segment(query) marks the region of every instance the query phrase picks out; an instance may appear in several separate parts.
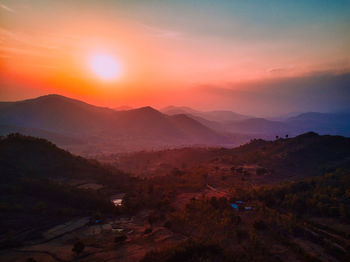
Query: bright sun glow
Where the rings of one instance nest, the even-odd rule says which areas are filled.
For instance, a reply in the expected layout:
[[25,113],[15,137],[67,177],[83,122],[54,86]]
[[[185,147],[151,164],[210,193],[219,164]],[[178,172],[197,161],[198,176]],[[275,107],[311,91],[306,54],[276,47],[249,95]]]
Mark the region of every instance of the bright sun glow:
[[90,67],[94,73],[102,79],[105,80],[111,80],[120,77],[121,73],[121,67],[117,60],[112,56],[107,54],[101,53],[100,53],[92,55],[89,59],[89,63]]

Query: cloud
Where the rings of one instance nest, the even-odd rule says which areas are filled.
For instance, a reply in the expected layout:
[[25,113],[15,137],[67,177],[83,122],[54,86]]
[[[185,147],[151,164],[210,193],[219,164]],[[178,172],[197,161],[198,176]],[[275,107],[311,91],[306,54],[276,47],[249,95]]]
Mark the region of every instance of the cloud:
[[291,112],[312,111],[328,112],[341,110],[348,107],[350,103],[350,72],[341,74],[333,72],[317,72],[305,76],[293,77],[281,77],[258,82],[253,82],[237,84],[229,84],[225,86],[212,86],[208,85],[198,87],[197,90],[203,95],[205,94],[211,98],[211,103],[215,104],[219,104],[227,109],[235,110],[247,114],[258,114],[262,116],[283,114]]
[[0,45],[0,52],[4,52],[4,53],[8,54],[7,57],[10,57],[11,54],[18,54],[35,56],[40,57],[52,57],[54,56],[43,52],[39,50],[34,50],[21,48],[9,47],[1,47]]
[[145,24],[141,24],[142,27],[152,35],[156,37],[170,39],[179,39],[183,38],[183,34],[177,31],[170,30],[158,28],[159,27],[150,26]]
[[0,4],[0,8],[1,8],[6,11],[11,13],[15,13],[17,12],[13,9],[1,3]]
[[16,43],[20,43],[28,46],[41,48],[50,49],[54,49],[58,47],[52,42],[54,42],[49,35],[41,34],[38,37],[34,35],[29,35],[18,32],[14,32],[10,30],[3,28],[0,27],[0,37],[2,40],[6,40],[15,41]]
[[293,72],[295,67],[293,66],[290,66],[286,67],[280,67],[268,69],[267,72],[271,74],[276,75],[284,74]]

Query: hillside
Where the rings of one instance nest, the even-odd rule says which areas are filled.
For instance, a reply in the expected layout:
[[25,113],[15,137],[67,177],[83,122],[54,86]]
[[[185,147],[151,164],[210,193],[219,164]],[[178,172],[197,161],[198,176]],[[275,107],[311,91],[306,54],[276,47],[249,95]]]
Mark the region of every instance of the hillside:
[[[335,261],[347,261],[349,257],[349,198],[350,139],[338,136],[321,136],[314,133],[307,133],[296,137],[267,141],[259,139],[233,149],[223,148],[186,148],[152,152],[141,152],[116,156],[113,163],[122,169],[126,167],[137,171],[132,178],[115,168],[76,156],[45,140],[14,134],[0,140],[0,172],[1,176],[0,197],[0,249],[0,261],[25,261],[32,257],[38,261],[85,261],[90,262],[117,258],[123,261],[181,261],[232,261],[233,256],[239,261]],[[78,242],[86,248],[78,254],[73,251]],[[122,205],[114,207],[111,203],[116,194]],[[192,124],[192,120],[181,116],[186,125]],[[149,109],[151,115],[158,113]]]
[[249,116],[247,116],[230,111],[226,110],[201,111],[200,111],[187,107],[168,106],[160,110],[162,112],[169,115],[183,114],[187,114],[193,116],[193,117],[197,117],[210,121],[225,122],[241,120],[249,118]]
[[[74,152],[95,154],[103,152],[113,152],[160,148],[170,146],[174,147],[182,145],[204,144],[209,145],[238,143],[228,137],[213,130],[194,120],[186,119],[182,117],[165,115],[150,107],[118,111],[112,109],[93,106],[80,101],[57,95],[49,95],[32,99],[15,102],[0,102],[0,123],[7,128],[0,129],[1,134],[19,131],[29,135],[37,135],[51,139],[56,143]],[[74,141],[80,141],[81,143],[62,143],[62,137],[66,137]]]
[[78,132],[83,135],[89,132],[98,130],[100,126],[106,124],[115,111],[110,109],[93,106],[78,100],[73,99],[58,95],[48,95],[22,101],[1,103],[0,104],[0,123],[4,124],[31,128],[35,128],[50,131],[71,134]]
[[0,123],[0,135],[6,135],[12,133],[19,133],[24,134],[35,137],[39,137],[44,138],[50,141],[55,141],[56,144],[63,145],[73,145],[82,144],[84,141],[80,138],[62,134],[55,132],[48,131],[40,129],[34,128],[23,127],[10,125],[1,125]]
[[243,120],[231,122],[226,124],[226,128],[232,132],[241,133],[245,133],[261,135],[268,135],[273,136],[274,134],[279,135],[283,135],[284,133],[288,134],[288,131],[292,131],[292,128],[286,123],[275,121],[268,120],[263,118],[251,118]]
[[230,170],[231,166],[236,168],[247,166],[267,168],[270,172],[268,176],[255,177],[254,180],[262,182],[266,182],[279,181],[285,179],[297,178],[319,174],[325,169],[332,169],[350,164],[350,138],[338,136],[321,136],[315,133],[307,133],[296,137],[287,139],[282,138],[272,141],[266,141],[261,139],[251,140],[251,142],[233,149],[219,148],[186,148],[153,152],[143,152],[119,156],[117,160],[110,159],[108,162],[113,162],[119,167],[128,171],[147,174],[147,170],[153,170],[149,173],[157,173],[157,170],[163,173],[177,167],[193,168],[199,166],[204,166],[211,169],[215,166],[220,166],[224,169]]
[[339,113],[323,113],[317,112],[295,113],[291,113],[279,118],[274,119],[260,118],[241,115],[230,111],[211,111],[205,112],[199,111],[186,107],[181,107],[169,106],[161,110],[163,113],[171,115],[180,114],[184,114],[196,120],[204,125],[220,132],[233,133],[237,135],[242,134],[253,136],[256,138],[266,138],[270,139],[276,136],[284,136],[287,134],[290,136],[294,136],[313,131],[322,134],[350,136],[350,116],[347,112]]
[[350,113],[327,113],[310,112],[302,114],[287,119],[287,123],[292,126],[299,132],[304,132],[314,130],[312,131],[318,132],[323,134],[338,135],[350,136]]
[[[0,235],[0,247],[8,245],[17,245],[19,241],[39,237],[40,230],[35,232],[30,228],[40,226],[42,230],[68,218],[84,215],[90,215],[97,211],[109,213],[113,212],[113,206],[110,202],[108,192],[117,192],[125,189],[129,182],[129,178],[126,174],[111,167],[106,167],[96,162],[79,157],[57,147],[47,140],[16,134],[12,134],[0,140],[0,208],[1,212]],[[93,184],[100,185],[103,189],[99,191],[79,188],[85,184]],[[10,239],[6,237],[9,231],[13,232]]]

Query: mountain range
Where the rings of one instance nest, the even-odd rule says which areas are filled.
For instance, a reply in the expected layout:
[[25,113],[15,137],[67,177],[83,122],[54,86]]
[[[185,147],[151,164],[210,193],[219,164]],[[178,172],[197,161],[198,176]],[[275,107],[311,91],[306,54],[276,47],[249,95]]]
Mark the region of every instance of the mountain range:
[[151,107],[143,107],[129,110],[126,108],[121,110],[95,106],[81,101],[58,95],[45,95],[37,98],[13,102],[0,102],[0,134],[5,135],[12,132],[16,132],[46,138],[69,150],[84,155],[91,154],[146,150],[185,146],[223,146],[232,147],[246,142],[253,138],[259,138],[272,139],[276,136],[294,136],[305,132],[312,131],[323,134],[350,136],[350,113],[323,113],[311,112],[301,114],[278,121],[242,115],[231,111],[213,111],[203,112],[187,107],[176,107],[172,106],[158,110]]
[[238,114],[231,111],[205,111],[207,112],[198,111],[188,107],[182,107],[171,106],[161,109],[161,112],[171,115],[176,114],[183,113],[205,125],[222,132],[240,133],[252,135],[259,137],[271,138],[277,135],[282,136],[286,135],[295,136],[303,133],[312,131],[322,134],[340,135],[349,136],[350,134],[350,115],[349,111],[325,113],[316,112],[294,113],[287,114],[280,117],[270,118],[263,118]]
[[202,144],[210,145],[225,144],[231,143],[232,139],[215,131],[193,119],[183,114],[171,116],[162,113],[150,107],[144,107],[136,109],[119,111],[108,108],[94,106],[81,101],[57,95],[45,95],[37,98],[15,102],[0,102],[0,130],[3,135],[12,132],[19,132],[51,139],[60,145],[69,143],[68,148],[84,154],[83,150],[96,152],[107,151],[117,152],[122,151],[148,149],[170,146]]

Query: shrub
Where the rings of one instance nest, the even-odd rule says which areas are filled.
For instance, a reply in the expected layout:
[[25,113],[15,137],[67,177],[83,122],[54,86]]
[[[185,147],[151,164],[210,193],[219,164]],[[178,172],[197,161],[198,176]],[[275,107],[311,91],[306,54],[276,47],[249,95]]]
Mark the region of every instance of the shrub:
[[127,236],[123,235],[119,236],[116,236],[114,240],[115,243],[119,243],[124,242],[127,238]]
[[256,220],[253,225],[256,230],[263,230],[267,228],[267,227],[264,221],[262,220]]
[[74,245],[72,249],[72,251],[76,253],[78,255],[83,252],[83,251],[85,248],[85,244],[83,242],[79,241],[77,241]]
[[144,232],[144,234],[148,234],[152,232],[152,228],[148,227],[150,228],[146,228]]

